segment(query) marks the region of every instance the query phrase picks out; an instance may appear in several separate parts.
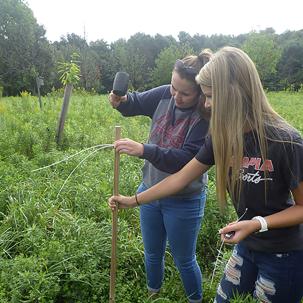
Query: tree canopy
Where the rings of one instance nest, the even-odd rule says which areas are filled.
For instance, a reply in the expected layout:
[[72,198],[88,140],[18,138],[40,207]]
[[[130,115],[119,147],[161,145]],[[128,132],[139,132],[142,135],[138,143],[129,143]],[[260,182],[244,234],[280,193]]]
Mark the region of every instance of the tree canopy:
[[156,85],[166,84],[170,82],[171,69],[175,60],[189,54],[199,54],[202,49],[210,48],[213,52],[226,45],[239,47],[246,51],[254,61],[260,74],[264,86],[269,90],[296,89],[301,87],[303,80],[303,30],[297,31],[289,31],[277,36],[273,28],[269,28],[264,31],[247,33],[236,36],[226,35],[216,35],[208,36],[197,34],[193,36],[183,31],[179,32],[178,40],[171,36],[163,36],[159,34],[152,36],[139,32],[131,36],[128,40],[120,39],[109,44],[102,39],[88,43],[85,38],[72,33],[52,43],[46,39],[44,26],[38,24],[31,10],[24,0],[0,0],[0,85],[4,95],[18,95],[23,89],[35,94],[36,88],[36,77],[43,77],[44,85],[41,89],[43,95],[52,89],[61,87],[58,71],[58,63],[68,61],[73,53],[78,53],[81,73],[79,84],[81,88],[102,93],[110,91],[115,73],[121,70],[129,72],[131,83],[131,88],[135,90],[144,90]]

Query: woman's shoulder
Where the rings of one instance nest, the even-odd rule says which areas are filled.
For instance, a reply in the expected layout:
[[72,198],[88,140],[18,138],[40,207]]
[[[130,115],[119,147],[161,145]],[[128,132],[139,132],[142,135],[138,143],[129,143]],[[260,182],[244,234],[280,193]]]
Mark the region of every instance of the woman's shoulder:
[[302,145],[302,136],[298,130],[293,127],[289,125],[283,126],[285,125],[279,127],[275,127],[271,126],[265,128],[266,133],[266,137],[267,136],[269,140],[284,143],[301,143]]

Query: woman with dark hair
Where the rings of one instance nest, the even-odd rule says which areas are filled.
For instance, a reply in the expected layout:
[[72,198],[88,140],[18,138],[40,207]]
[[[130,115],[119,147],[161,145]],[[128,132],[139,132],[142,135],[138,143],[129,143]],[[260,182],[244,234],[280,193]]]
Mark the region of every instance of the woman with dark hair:
[[[122,139],[114,143],[117,151],[144,159],[143,180],[137,192],[143,192],[169,175],[178,171],[195,156],[204,142],[205,137],[208,131],[208,116],[204,108],[205,97],[195,79],[200,70],[209,60],[212,53],[208,50],[204,50],[197,56],[188,56],[176,62],[172,72],[171,84],[158,87],[142,93],[129,93],[125,96],[120,97],[111,92],[109,98],[112,105],[125,116],[145,115],[152,119],[151,129],[148,142],[144,144],[128,139]],[[205,207],[207,174],[191,182],[181,191],[164,199],[156,199],[151,203],[140,208],[140,223],[144,246],[145,262],[148,289],[151,295],[157,294],[160,290],[164,275],[164,259],[167,242],[168,242],[175,263],[179,271],[189,302],[202,302],[202,276],[200,268],[196,260],[196,243]]]

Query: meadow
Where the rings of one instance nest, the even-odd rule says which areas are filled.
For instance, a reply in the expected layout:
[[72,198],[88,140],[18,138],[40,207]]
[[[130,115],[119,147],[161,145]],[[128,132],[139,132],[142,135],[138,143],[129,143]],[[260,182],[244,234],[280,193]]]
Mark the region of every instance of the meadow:
[[[111,212],[107,206],[107,200],[113,190],[113,173],[114,153],[112,148],[98,149],[103,144],[111,144],[114,139],[114,127],[119,124],[122,128],[122,137],[127,137],[142,142],[146,141],[149,128],[149,119],[145,117],[124,118],[109,105],[106,95],[90,95],[85,92],[78,91],[72,94],[62,144],[58,147],[55,142],[57,123],[62,103],[62,94],[54,92],[42,98],[43,106],[41,111],[37,98],[25,93],[20,97],[0,98],[0,299],[0,303],[39,302],[69,303],[74,302],[88,303],[101,302],[108,302],[111,243]],[[147,297],[145,285],[143,250],[139,227],[138,208],[119,211],[118,236],[116,302],[151,302]],[[221,258],[223,262],[216,271],[214,282],[210,284],[219,245],[218,229],[236,217],[230,206],[225,214],[221,214],[216,202],[213,172],[211,170],[207,203],[203,224],[199,237],[197,252],[198,261],[203,271],[204,302],[212,302],[217,284],[223,270],[224,260],[230,255],[231,247],[224,247]],[[296,93],[286,92],[271,92],[267,94],[274,108],[285,118],[303,133],[303,92]],[[171,256],[168,249],[166,257],[165,279],[161,296],[155,302],[186,302],[185,295]],[[141,179],[142,160],[122,155],[120,161],[120,193],[133,195]],[[234,299],[234,302],[254,302],[250,297]]]

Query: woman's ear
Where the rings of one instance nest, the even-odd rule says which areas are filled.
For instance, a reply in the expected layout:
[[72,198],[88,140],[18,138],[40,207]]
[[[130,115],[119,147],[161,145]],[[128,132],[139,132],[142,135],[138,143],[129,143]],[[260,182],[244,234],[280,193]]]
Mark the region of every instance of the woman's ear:
[[201,92],[199,96],[199,101],[203,103],[203,105],[206,99],[205,95]]

